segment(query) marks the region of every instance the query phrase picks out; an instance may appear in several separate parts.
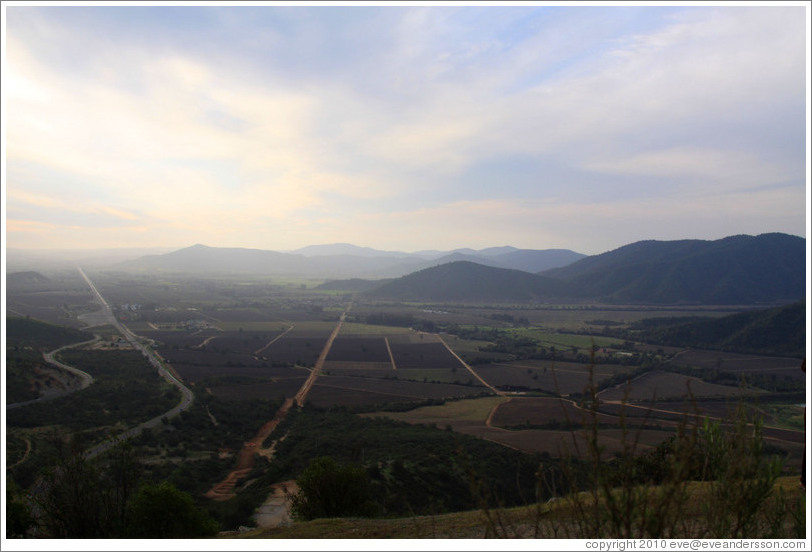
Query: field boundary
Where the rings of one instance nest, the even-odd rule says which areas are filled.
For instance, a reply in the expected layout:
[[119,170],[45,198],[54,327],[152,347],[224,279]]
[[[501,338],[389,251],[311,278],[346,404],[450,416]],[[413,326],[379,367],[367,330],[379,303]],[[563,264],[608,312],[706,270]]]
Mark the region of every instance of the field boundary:
[[324,346],[309,376],[295,397],[295,401],[300,407],[304,405],[306,397],[322,369],[323,365],[335,339],[339,333],[347,315],[352,306],[351,302],[340,316],[338,323],[332,332]]
[[287,334],[295,328],[295,325],[292,324],[289,328],[277,336],[275,337],[262,347],[253,353],[255,356],[258,355]]
[[476,372],[455,352],[452,349],[439,334],[434,334],[445,347],[475,378],[497,395],[502,396],[507,396],[506,392],[499,390],[487,382]]

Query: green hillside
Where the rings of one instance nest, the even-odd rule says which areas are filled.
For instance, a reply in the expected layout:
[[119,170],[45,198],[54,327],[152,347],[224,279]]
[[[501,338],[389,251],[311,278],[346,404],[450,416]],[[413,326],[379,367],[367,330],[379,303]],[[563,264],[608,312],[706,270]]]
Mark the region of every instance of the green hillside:
[[733,236],[718,240],[641,241],[598,255],[586,258],[565,267],[544,272],[543,275],[569,282],[577,289],[580,297],[619,303],[678,304],[774,304],[802,300],[805,295],[805,239],[795,236],[773,233],[756,236]]
[[43,362],[42,353],[73,343],[85,341],[93,337],[79,330],[50,324],[32,319],[17,317],[6,317],[6,336],[7,340],[5,353],[6,375],[5,382],[8,404],[36,399],[40,396],[38,372]]
[[87,340],[93,337],[87,333],[76,329],[51,324],[34,319],[18,317],[6,317],[6,337],[11,350],[19,350],[29,348],[38,351],[48,351],[68,344]]

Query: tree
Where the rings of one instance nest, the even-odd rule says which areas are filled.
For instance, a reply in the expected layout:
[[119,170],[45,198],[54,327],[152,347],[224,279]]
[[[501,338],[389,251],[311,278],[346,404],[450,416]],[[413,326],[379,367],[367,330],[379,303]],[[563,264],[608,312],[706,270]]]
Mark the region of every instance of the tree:
[[178,489],[169,482],[165,481],[157,484],[152,483],[143,485],[127,504],[127,537],[132,538],[199,538],[213,536],[220,530],[218,524],[207,512],[196,505],[191,495]]
[[26,493],[22,490],[10,476],[7,477],[6,498],[6,538],[24,538],[30,529],[34,528],[36,524],[27,501]]
[[45,471],[41,483],[42,492],[34,496],[41,514],[43,527],[47,535],[53,538],[104,538],[109,536],[111,527],[113,510],[110,506],[109,486],[102,482],[102,477],[95,463],[88,460],[82,450],[81,439],[77,433],[67,442],[55,441],[57,458],[53,467]]
[[121,529],[126,520],[126,505],[139,481],[142,470],[136,450],[133,446],[130,439],[117,442],[110,450],[107,456],[108,460],[106,467],[106,476],[112,496],[111,508],[115,508],[115,512],[111,512],[116,521],[117,531]]
[[368,475],[360,465],[349,465],[339,466],[332,457],[321,457],[312,461],[296,481],[300,491],[291,497],[291,513],[296,520],[310,520],[320,518],[347,517],[369,517],[375,514],[375,506],[371,499]]

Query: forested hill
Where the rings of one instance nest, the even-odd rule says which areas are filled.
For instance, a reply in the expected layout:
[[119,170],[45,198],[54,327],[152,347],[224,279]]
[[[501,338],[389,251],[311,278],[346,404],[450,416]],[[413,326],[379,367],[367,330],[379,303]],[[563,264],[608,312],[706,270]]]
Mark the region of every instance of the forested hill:
[[19,347],[30,347],[36,350],[43,351],[51,350],[69,344],[92,339],[92,335],[80,330],[51,324],[34,319],[11,316],[6,316],[6,336],[9,343]]
[[540,301],[569,296],[569,287],[565,283],[523,271],[490,267],[467,261],[457,261],[422,270],[388,282],[367,292],[368,295],[403,300],[456,301]]
[[793,357],[802,358],[805,353],[806,336],[805,303],[800,302],[782,307],[750,311],[717,318],[707,318],[688,321],[679,321],[672,319],[649,319],[638,322],[631,328],[635,333],[635,338],[664,345],[742,353]]
[[766,304],[787,303],[805,299],[805,240],[800,237],[777,233],[756,236],[739,235],[717,240],[641,241],[598,255],[588,257],[565,267],[544,271],[542,275],[562,280],[574,286],[581,298],[618,303],[681,304]]

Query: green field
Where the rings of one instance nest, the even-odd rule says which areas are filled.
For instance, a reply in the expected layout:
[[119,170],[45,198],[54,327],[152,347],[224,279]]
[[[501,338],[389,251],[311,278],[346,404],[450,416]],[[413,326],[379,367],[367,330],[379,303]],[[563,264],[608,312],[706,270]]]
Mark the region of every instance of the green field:
[[340,333],[341,336],[376,336],[409,335],[414,332],[408,328],[403,327],[371,325],[354,322],[345,322],[342,326]]
[[805,430],[805,406],[798,404],[767,403],[759,406],[759,409],[766,413],[771,418],[771,425],[782,428],[801,431]]
[[610,347],[623,344],[623,340],[609,337],[564,333],[535,328],[513,328],[507,331],[519,337],[534,339],[540,346],[562,348],[575,348],[588,351],[594,346],[601,347]]
[[442,405],[421,407],[407,412],[381,412],[364,415],[367,416],[383,416],[411,423],[432,423],[445,420],[485,422],[493,408],[507,400],[506,398],[493,396],[480,398],[450,401]]

